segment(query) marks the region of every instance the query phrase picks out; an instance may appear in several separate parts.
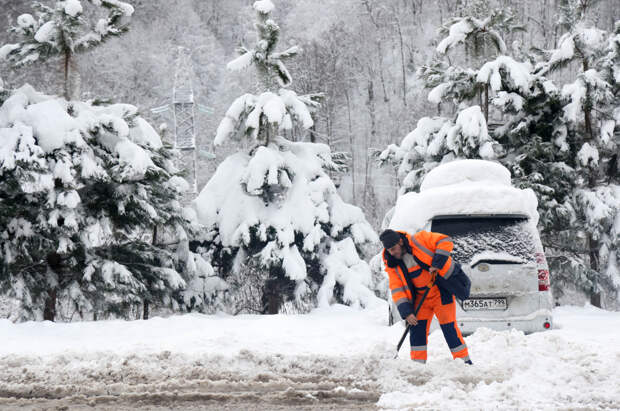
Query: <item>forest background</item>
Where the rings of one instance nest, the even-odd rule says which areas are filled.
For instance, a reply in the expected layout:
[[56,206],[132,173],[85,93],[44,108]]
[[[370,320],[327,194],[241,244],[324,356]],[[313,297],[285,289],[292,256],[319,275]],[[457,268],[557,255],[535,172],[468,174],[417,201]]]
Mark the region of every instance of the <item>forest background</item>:
[[[450,62],[450,58],[464,60],[478,67],[492,56],[492,45],[485,43],[474,54],[466,48],[439,55],[437,45],[446,36],[437,30],[457,16],[473,16],[484,19],[492,9],[502,9],[514,17],[514,23],[524,29],[502,33],[510,55],[526,57],[533,50],[554,50],[567,30],[562,24],[562,8],[568,2],[561,0],[451,0],[435,1],[411,0],[279,0],[274,16],[282,28],[284,46],[299,45],[304,52],[287,66],[296,82],[290,87],[300,94],[321,91],[326,94],[323,103],[314,115],[315,125],[309,130],[293,129],[287,137],[294,141],[314,141],[328,144],[333,151],[349,153],[348,172],[333,175],[343,199],[361,208],[374,228],[379,231],[385,214],[394,204],[403,181],[394,167],[378,168],[376,155],[392,144],[399,144],[423,117],[441,115],[450,117],[459,111],[455,105],[428,102],[428,90],[418,70],[438,59]],[[80,100],[99,99],[136,105],[152,125],[161,127],[164,137],[170,139],[173,122],[172,111],[156,112],[151,110],[171,103],[180,47],[191,54],[193,90],[198,107],[195,120],[199,153],[216,153],[216,157],[200,155],[197,171],[199,191],[211,177],[222,160],[238,148],[233,144],[215,149],[212,143],[218,125],[233,100],[244,91],[251,90],[256,80],[252,73],[227,71],[226,63],[236,57],[235,48],[254,40],[252,0],[184,0],[166,1],[136,0],[131,3],[136,9],[129,32],[120,39],[111,39],[85,56],[73,59],[74,71],[80,75],[73,95]],[[0,76],[8,86],[19,86],[27,82],[40,91],[56,95],[63,87],[63,67],[54,62],[33,64],[28,70],[13,70],[6,66],[1,67]],[[620,13],[615,0],[600,0],[587,7],[584,24],[613,33]],[[31,1],[0,0],[3,15],[0,21],[0,44],[11,43],[11,36],[7,30],[19,15],[31,11]],[[546,74],[559,88],[573,81],[583,69],[578,61]],[[489,129],[502,124],[501,111],[491,111],[488,120]]]

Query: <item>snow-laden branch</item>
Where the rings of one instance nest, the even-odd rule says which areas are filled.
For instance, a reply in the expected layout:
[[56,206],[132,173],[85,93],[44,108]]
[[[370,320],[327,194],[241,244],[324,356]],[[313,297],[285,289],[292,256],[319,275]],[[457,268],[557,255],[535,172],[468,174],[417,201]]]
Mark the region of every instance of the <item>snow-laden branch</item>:
[[492,15],[483,20],[468,16],[469,17],[458,18],[454,19],[452,24],[448,27],[448,36],[439,43],[436,49],[440,54],[445,54],[453,47],[460,43],[465,42],[467,38],[482,34],[490,38],[496,46],[500,54],[505,54],[507,49],[505,43],[498,32],[488,27],[492,22]]
[[476,77],[477,82],[491,85],[492,90],[497,92],[504,89],[502,83],[505,82],[510,86],[519,89],[521,93],[528,95],[532,80],[532,65],[526,62],[518,62],[508,56],[498,56],[495,60],[485,63],[480,69]]
[[316,105],[316,99],[318,95],[299,96],[293,91],[281,88],[277,94],[270,92],[265,92],[259,95],[246,94],[236,99],[229,108],[217,129],[214,144],[219,145],[226,141],[240,126],[244,134],[254,139],[258,139],[261,118],[265,118],[267,122],[277,130],[288,130],[292,128],[294,120],[298,121],[304,129],[309,129],[314,123],[310,111],[309,104]]

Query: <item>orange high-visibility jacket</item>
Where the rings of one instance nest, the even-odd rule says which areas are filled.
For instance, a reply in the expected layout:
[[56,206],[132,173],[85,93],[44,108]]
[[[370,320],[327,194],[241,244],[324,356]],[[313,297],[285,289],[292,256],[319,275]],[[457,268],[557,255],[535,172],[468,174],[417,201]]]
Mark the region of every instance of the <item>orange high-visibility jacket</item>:
[[[398,231],[404,241],[406,252],[410,253],[423,263],[431,267],[437,267],[439,275],[446,279],[451,276],[455,268],[451,255],[453,244],[449,236],[443,234],[425,231],[421,231],[411,235],[405,232]],[[389,279],[389,285],[393,300],[398,309],[400,314],[403,319],[414,312],[414,304],[415,300],[406,280],[406,274],[403,270],[402,261],[398,260],[390,255],[388,251],[384,249],[383,254],[383,259]],[[425,268],[416,265],[407,270],[409,274],[416,278]],[[417,289],[419,296],[424,292],[424,287]],[[450,296],[450,303],[453,298]]]

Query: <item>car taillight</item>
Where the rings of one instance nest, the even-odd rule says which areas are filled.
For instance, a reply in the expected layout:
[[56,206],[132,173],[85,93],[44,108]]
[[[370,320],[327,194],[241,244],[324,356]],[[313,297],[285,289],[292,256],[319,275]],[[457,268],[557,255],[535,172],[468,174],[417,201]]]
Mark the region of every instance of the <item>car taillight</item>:
[[548,268],[546,260],[544,253],[537,253],[535,254],[538,267],[538,277],[539,291],[548,291],[550,287],[550,277]]
[[543,270],[539,269],[538,271],[539,291],[548,291],[549,289],[550,284],[549,275],[549,271],[547,270]]

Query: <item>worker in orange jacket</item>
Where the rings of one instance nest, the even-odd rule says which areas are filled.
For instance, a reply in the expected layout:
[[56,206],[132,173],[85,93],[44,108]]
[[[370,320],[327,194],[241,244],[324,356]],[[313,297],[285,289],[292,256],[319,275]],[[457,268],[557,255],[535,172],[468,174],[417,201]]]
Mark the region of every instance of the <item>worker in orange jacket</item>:
[[[458,267],[452,260],[451,253],[453,246],[451,239],[443,234],[425,231],[421,231],[413,235],[403,232],[388,229],[381,234],[380,238],[384,246],[383,259],[389,282],[392,298],[402,318],[412,326],[410,335],[411,349],[411,359],[424,364],[427,359],[427,347],[428,335],[433,316],[437,317],[445,339],[454,359],[461,358],[468,364],[472,364],[467,347],[456,322],[456,302],[454,296],[436,283],[436,275],[440,276],[447,280]],[[430,289],[418,313],[414,316],[414,307],[417,307],[424,293],[430,286]]]

